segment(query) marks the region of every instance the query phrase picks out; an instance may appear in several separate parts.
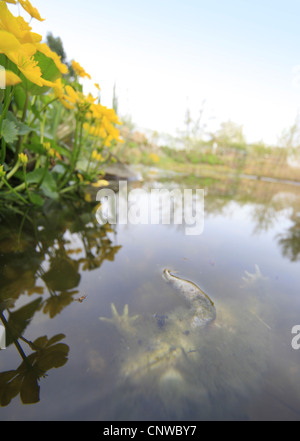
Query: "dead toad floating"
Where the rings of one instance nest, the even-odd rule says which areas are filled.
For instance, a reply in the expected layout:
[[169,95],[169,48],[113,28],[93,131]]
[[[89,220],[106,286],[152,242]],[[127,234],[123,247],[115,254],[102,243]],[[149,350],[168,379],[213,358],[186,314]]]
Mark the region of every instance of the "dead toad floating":
[[122,363],[121,370],[122,377],[137,381],[143,377],[152,373],[162,381],[171,380],[181,381],[182,375],[178,369],[180,362],[190,358],[195,359],[198,353],[195,343],[198,338],[199,330],[215,320],[216,316],[216,311],[213,301],[199,287],[192,282],[173,275],[170,270],[164,268],[163,277],[186,301],[188,307],[180,307],[176,308],[166,315],[153,314],[149,316],[129,315],[128,304],[124,306],[123,314],[119,315],[114,304],[111,304],[112,318],[100,317],[100,320],[113,324],[126,342],[126,356]]

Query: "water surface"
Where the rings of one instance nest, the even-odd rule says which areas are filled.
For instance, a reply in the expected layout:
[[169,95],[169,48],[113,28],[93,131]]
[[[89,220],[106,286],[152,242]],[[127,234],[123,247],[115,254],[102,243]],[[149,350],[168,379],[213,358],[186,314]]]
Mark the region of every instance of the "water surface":
[[[151,181],[134,185],[149,188],[205,188],[205,207],[204,230],[201,235],[187,236],[183,225],[98,225],[94,206],[77,202],[58,204],[49,201],[40,212],[29,211],[22,214],[3,213],[0,230],[1,319],[6,328],[7,348],[0,351],[0,420],[9,420],[150,420],[300,419],[300,352],[292,348],[292,327],[300,323],[299,269],[300,251],[300,190],[297,186],[232,178],[228,180],[170,178],[157,182],[154,175]],[[188,306],[161,277],[164,267],[178,271],[179,275],[195,283],[208,294],[215,304],[217,315],[215,322],[196,334],[189,331],[183,323]],[[101,321],[98,317],[112,318],[111,302],[121,317],[127,303],[129,317],[137,315],[137,319],[131,322],[133,334],[122,333],[111,323]]]

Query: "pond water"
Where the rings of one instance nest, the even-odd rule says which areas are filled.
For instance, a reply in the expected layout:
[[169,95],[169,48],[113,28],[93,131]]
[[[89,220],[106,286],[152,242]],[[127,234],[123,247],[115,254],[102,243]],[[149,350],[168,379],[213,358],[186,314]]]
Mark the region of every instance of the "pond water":
[[[200,235],[187,235],[184,225],[169,225],[97,224],[95,205],[69,201],[62,204],[47,201],[42,212],[3,213],[0,226],[0,317],[6,333],[6,349],[0,350],[0,420],[100,420],[107,421],[130,420],[215,420],[300,419],[300,350],[292,348],[293,327],[300,324],[300,186],[233,178],[227,180],[170,178],[157,180],[154,173],[150,181],[130,185],[148,190],[152,188],[204,189],[204,229]],[[173,274],[196,283],[214,302],[216,317],[213,323],[195,330],[190,328],[189,315],[190,304],[161,277],[165,268],[172,270]]]

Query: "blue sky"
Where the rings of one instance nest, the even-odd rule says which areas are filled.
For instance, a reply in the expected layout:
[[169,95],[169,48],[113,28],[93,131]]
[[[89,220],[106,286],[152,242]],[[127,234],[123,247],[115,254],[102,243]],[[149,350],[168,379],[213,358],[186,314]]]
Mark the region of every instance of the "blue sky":
[[[90,0],[53,0],[49,1],[31,0],[42,16],[47,18],[44,22],[31,21],[34,30],[45,36],[48,31],[62,38],[69,59],[75,59],[91,74],[93,81],[101,84],[103,104],[111,105],[113,85],[116,81],[120,114],[130,114],[138,126],[174,134],[177,128],[183,128],[184,115],[187,107],[191,110],[192,117],[196,118],[204,100],[206,105],[204,115],[213,131],[221,121],[230,120],[243,125],[247,141],[263,140],[268,143],[275,143],[282,130],[293,124],[300,104],[300,29],[299,25],[300,5],[299,0],[150,0],[112,0],[108,1]],[[87,90],[91,86],[85,83]]]

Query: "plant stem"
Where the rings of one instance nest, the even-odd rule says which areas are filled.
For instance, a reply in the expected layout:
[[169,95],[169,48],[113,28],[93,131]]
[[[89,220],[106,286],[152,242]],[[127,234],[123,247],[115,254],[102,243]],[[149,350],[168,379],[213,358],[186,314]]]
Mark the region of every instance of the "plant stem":
[[26,356],[18,341],[18,340],[15,336],[13,331],[9,325],[7,321],[2,312],[0,312],[0,319],[4,326],[11,335],[11,337],[20,355],[23,360],[26,360],[27,357]]
[[[25,120],[26,114],[29,102],[29,95],[27,91],[26,93],[26,97],[23,112],[21,120],[22,124]],[[21,149],[23,141],[24,136],[20,136],[16,147],[15,158],[17,158],[19,153],[20,153],[22,149]]]
[[45,164],[43,173],[41,178],[37,185],[37,190],[40,187],[46,175],[47,169],[48,171],[49,161],[49,157],[47,156],[46,164]]
[[10,186],[10,184],[8,183],[4,177],[2,177],[2,179],[4,183],[11,191],[12,192],[21,200],[26,204],[28,204],[28,200],[27,202],[14,188]]
[[[20,163],[19,159],[18,159],[12,170],[8,173],[6,175],[6,180],[8,181],[14,174],[18,169],[19,167],[19,161]],[[4,181],[0,182],[0,190],[4,184]]]
[[[72,155],[70,171],[67,169],[62,177],[62,181],[60,185],[59,190],[63,188],[70,178],[75,168],[80,149],[81,145],[82,131],[83,123],[83,119],[84,118],[80,119],[77,114],[76,118],[75,137]],[[78,141],[78,137],[79,127],[80,129],[80,134],[79,147],[77,147]]]
[[[13,88],[9,87],[5,90],[4,105],[4,107],[2,113],[0,117],[0,132],[1,134],[2,124],[4,119],[6,118],[8,109],[13,95]],[[0,163],[2,163],[5,161],[6,153],[6,142],[4,138],[5,137],[2,137],[1,142],[1,146]]]

